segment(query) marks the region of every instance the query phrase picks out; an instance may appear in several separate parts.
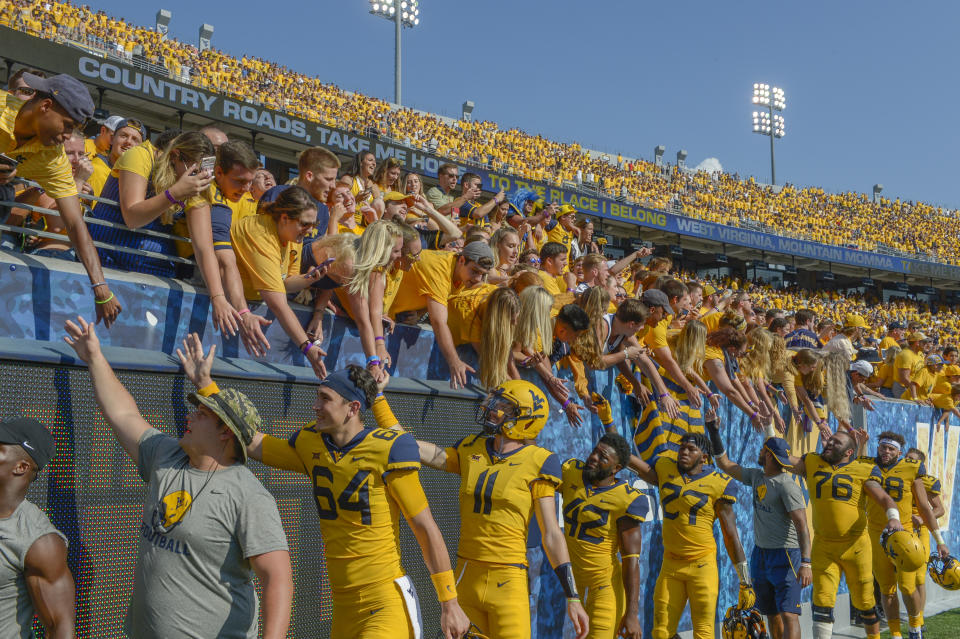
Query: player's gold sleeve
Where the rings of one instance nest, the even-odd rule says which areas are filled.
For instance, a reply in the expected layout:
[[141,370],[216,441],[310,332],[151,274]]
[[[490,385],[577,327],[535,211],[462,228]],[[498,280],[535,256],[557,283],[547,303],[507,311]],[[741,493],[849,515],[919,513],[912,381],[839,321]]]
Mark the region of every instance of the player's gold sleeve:
[[556,491],[555,485],[548,481],[544,480],[536,480],[530,483],[530,487],[531,493],[534,499],[539,499],[543,497],[548,497],[553,498]]
[[446,454],[446,461],[445,470],[448,472],[460,475],[460,466],[458,452],[456,447],[449,447],[444,449]]
[[262,461],[265,465],[300,473],[306,475],[308,472],[294,447],[284,440],[270,435],[264,435],[261,445],[262,455]]
[[427,508],[429,504],[419,479],[419,472],[415,469],[390,472],[384,479],[389,493],[400,508],[406,518],[411,519]]

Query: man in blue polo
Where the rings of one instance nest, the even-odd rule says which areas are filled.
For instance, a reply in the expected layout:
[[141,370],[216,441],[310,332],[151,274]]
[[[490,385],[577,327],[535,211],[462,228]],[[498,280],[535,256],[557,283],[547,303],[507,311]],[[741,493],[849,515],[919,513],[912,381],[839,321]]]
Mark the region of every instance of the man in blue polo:
[[744,468],[727,457],[719,432],[715,414],[708,410],[705,426],[713,447],[715,463],[717,467],[751,488],[753,497],[755,546],[751,558],[751,575],[756,595],[756,606],[767,618],[773,639],[800,639],[801,589],[812,582],[811,557],[811,539],[808,532],[806,514],[806,500],[799,484],[787,470],[791,465],[789,460],[790,450],[788,443],[780,437],[770,437],[766,439],[758,457],[759,468]]
[[822,348],[823,346],[817,334],[813,330],[816,324],[816,315],[811,309],[800,309],[795,313],[794,317],[796,329],[786,336],[786,342],[787,348],[798,350],[803,348],[814,349]]

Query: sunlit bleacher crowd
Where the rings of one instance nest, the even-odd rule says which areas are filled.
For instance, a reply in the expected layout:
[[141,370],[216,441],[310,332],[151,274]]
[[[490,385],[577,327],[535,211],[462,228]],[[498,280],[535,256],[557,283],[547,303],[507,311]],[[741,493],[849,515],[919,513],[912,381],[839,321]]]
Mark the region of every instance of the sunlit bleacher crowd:
[[0,23],[43,38],[78,42],[131,61],[135,59],[178,80],[211,91],[270,107],[312,121],[359,132],[374,130],[410,146],[425,149],[461,164],[474,164],[555,185],[583,185],[611,197],[625,196],[643,205],[729,225],[748,225],[819,242],[873,251],[893,250],[953,264],[960,263],[960,253],[948,232],[956,222],[956,212],[925,203],[883,198],[876,202],[865,193],[828,193],[817,187],[801,188],[789,185],[778,191],[735,174],[690,172],[673,167],[664,168],[647,161],[589,153],[578,144],[562,144],[515,129],[503,130],[491,122],[456,121],[408,109],[396,108],[383,100],[345,91],[275,63],[247,55],[239,59],[213,49],[205,51],[86,7],[56,1],[4,0],[0,4]]

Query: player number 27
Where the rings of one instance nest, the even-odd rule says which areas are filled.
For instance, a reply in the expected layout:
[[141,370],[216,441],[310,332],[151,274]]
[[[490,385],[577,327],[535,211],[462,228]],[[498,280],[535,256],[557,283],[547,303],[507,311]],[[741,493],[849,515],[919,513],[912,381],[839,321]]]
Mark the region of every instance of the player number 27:
[[367,479],[372,471],[366,470],[358,471],[336,499],[330,486],[322,485],[320,479],[325,479],[332,484],[333,478],[332,471],[328,468],[316,465],[313,469],[313,490],[317,505],[318,515],[321,519],[332,520],[337,518],[338,508],[344,511],[359,512],[362,525],[367,525],[371,524],[371,514],[369,500],[369,492]]
[[661,486],[661,504],[663,512],[663,516],[668,519],[675,519],[682,513],[678,512],[671,512],[667,510],[668,504],[681,497],[691,497],[697,499],[696,503],[691,503],[689,509],[688,520],[688,524],[692,526],[696,524],[697,514],[708,502],[709,496],[701,492],[694,490],[688,490],[684,491],[680,486],[672,483],[666,483]]

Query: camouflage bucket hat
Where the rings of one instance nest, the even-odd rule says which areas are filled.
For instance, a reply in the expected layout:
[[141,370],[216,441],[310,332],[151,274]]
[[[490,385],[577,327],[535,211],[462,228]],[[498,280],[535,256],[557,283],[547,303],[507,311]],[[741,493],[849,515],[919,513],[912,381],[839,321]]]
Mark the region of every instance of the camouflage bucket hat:
[[202,404],[215,413],[234,434],[239,440],[243,453],[244,462],[248,461],[246,448],[251,442],[256,431],[260,430],[262,421],[255,406],[243,393],[231,388],[227,388],[207,397],[192,393],[188,396],[189,401],[194,405]]

